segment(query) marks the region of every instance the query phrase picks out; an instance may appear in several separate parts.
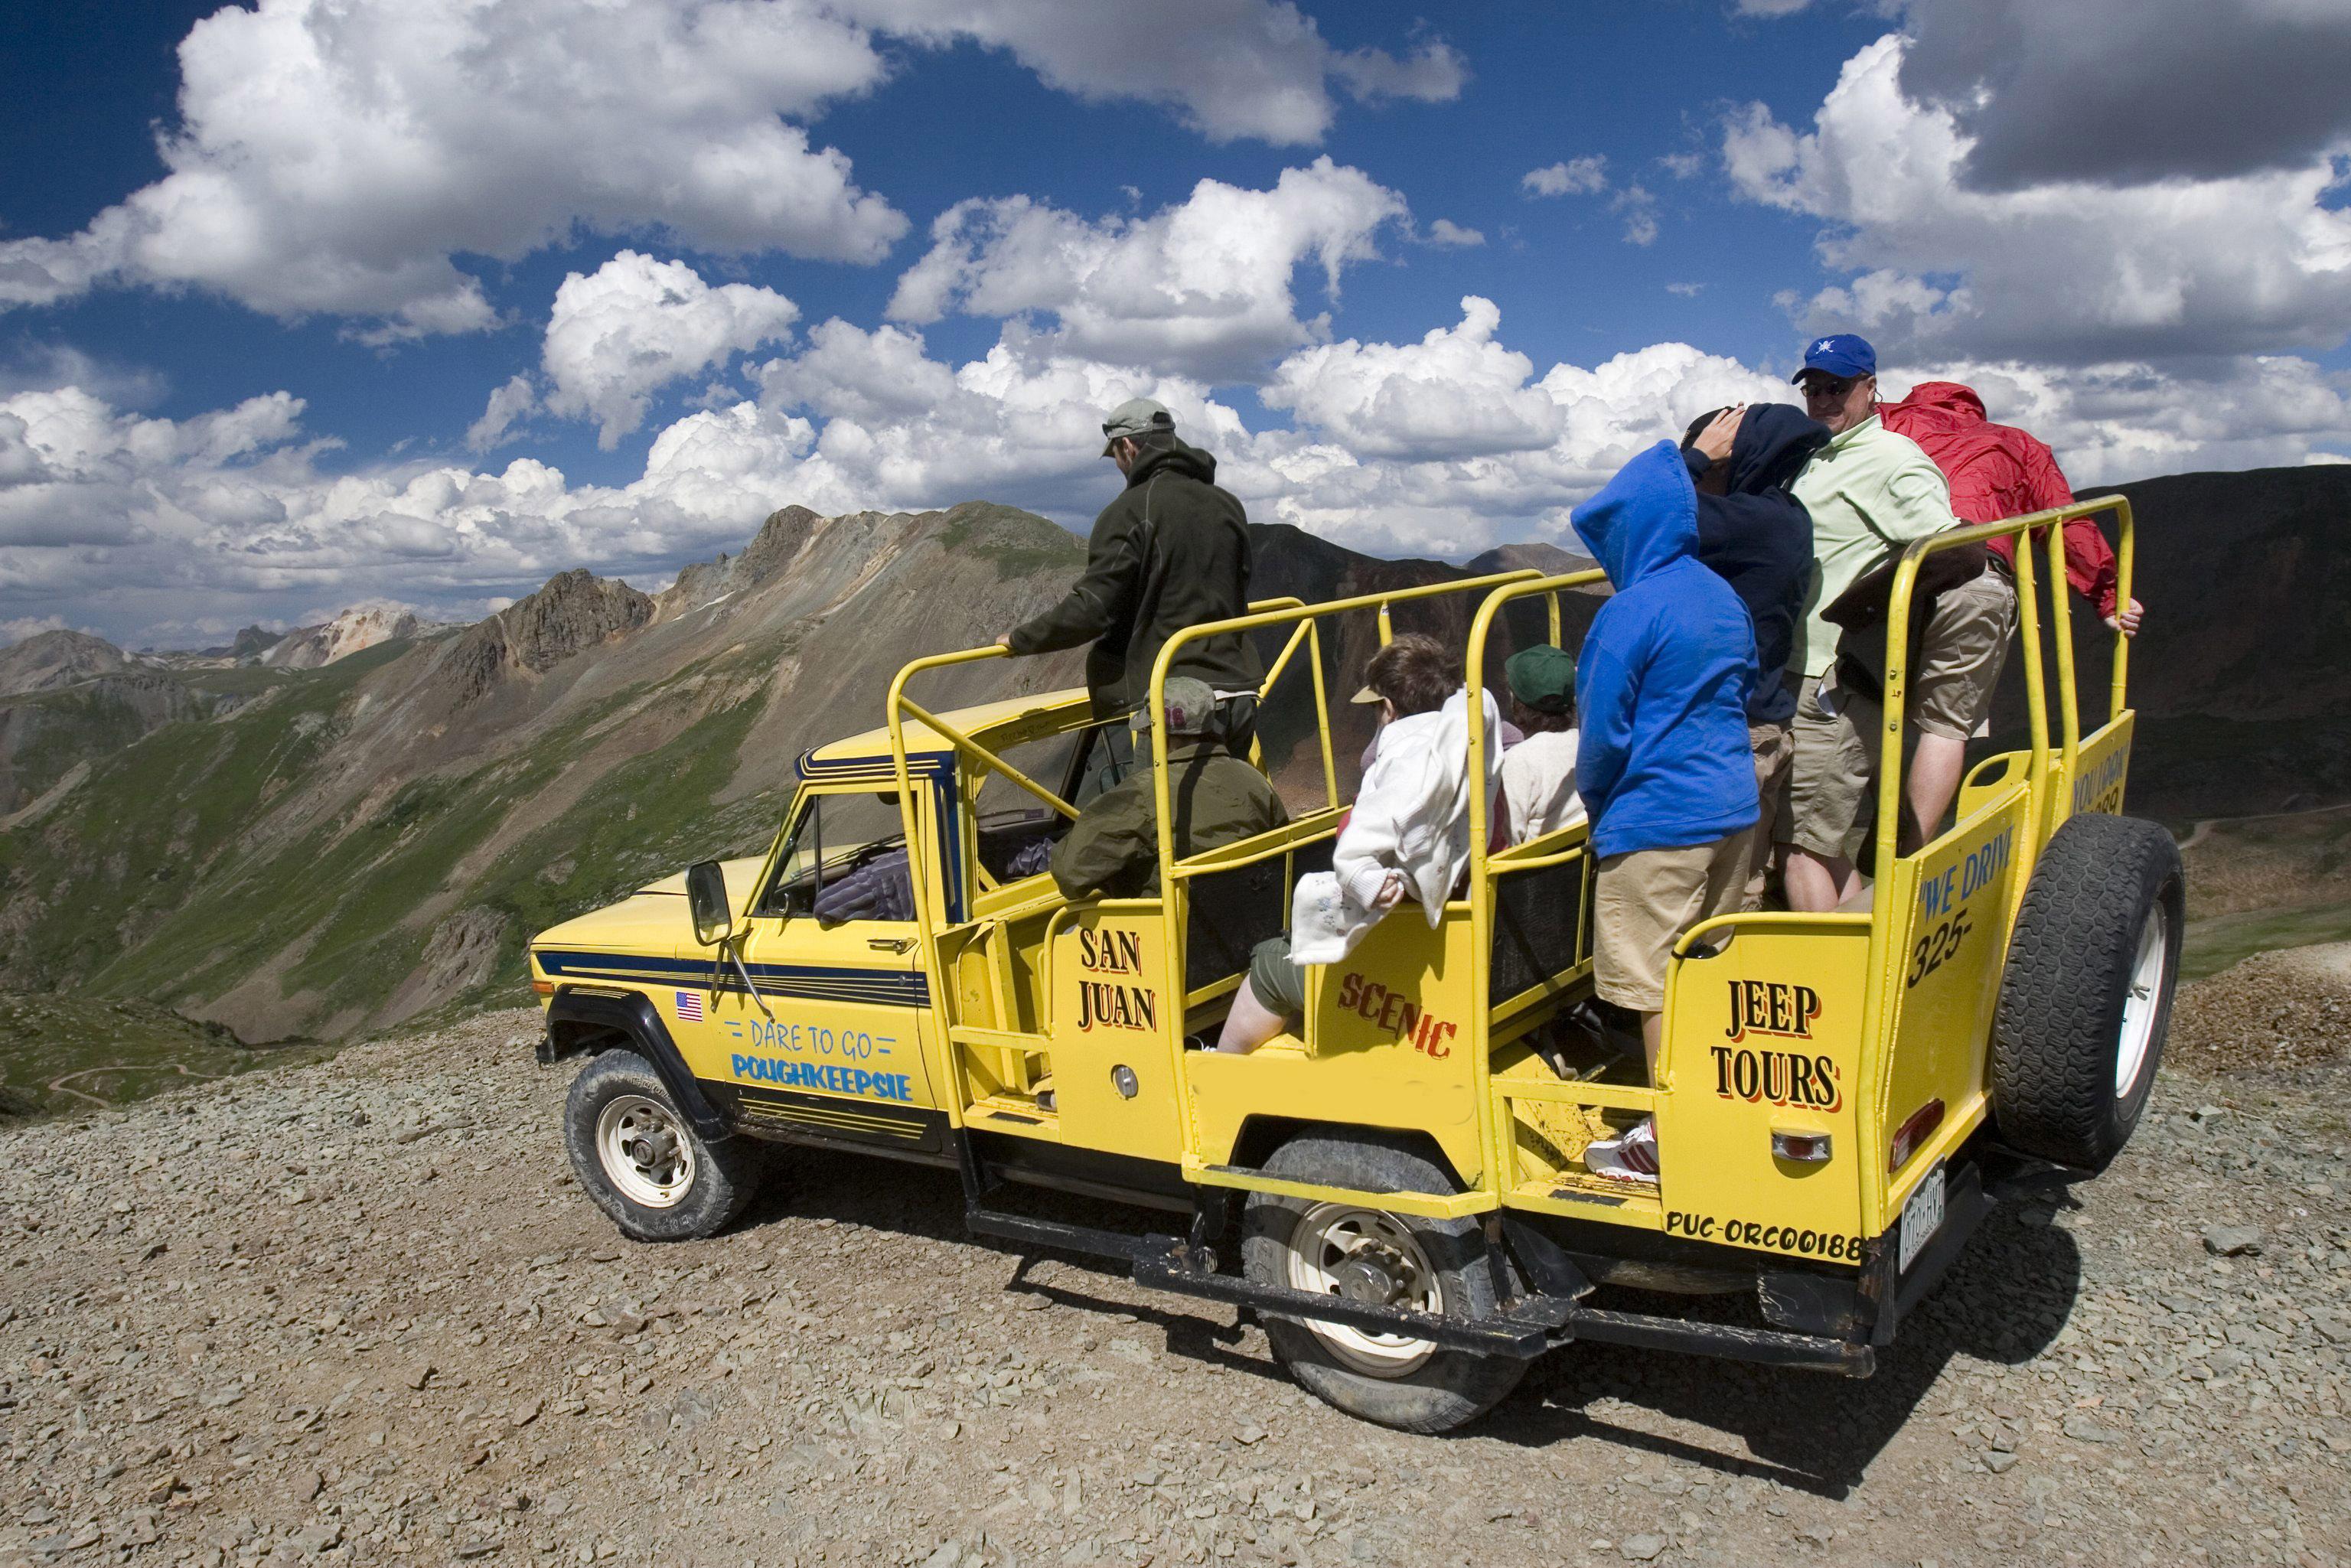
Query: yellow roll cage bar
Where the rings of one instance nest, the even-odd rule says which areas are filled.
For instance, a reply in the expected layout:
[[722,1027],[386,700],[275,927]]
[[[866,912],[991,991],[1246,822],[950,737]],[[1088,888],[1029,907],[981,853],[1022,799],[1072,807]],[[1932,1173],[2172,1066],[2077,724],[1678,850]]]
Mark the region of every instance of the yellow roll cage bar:
[[[1245,615],[1184,629],[1162,646],[1154,663],[1148,691],[1163,913],[1168,923],[1164,994],[1185,998],[1186,1009],[1234,983],[1228,980],[1192,997],[1186,990],[1183,944],[1191,879],[1286,853],[1326,828],[1341,806],[1319,623],[1325,617],[1368,610],[1375,613],[1381,644],[1391,641],[1393,606],[1467,592],[1483,592],[1466,649],[1465,670],[1480,685],[1491,629],[1508,604],[1540,595],[1546,603],[1551,641],[1560,643],[1560,596],[1604,580],[1599,569],[1552,575],[1522,570],[1309,604],[1293,597],[1253,602]],[[1216,635],[1286,626],[1293,628],[1256,693],[1262,704],[1305,649],[1314,698],[1325,803],[1273,835],[1177,859],[1173,840],[1163,690],[1173,663],[1186,646]],[[2050,628],[2058,677],[2060,738],[2052,743],[2037,564],[2030,546],[2017,549],[2014,561],[2030,731],[2030,841],[2037,845],[2056,802],[2052,788],[2052,754],[2070,779],[2082,745],[2064,559],[2064,525],[2110,511],[2117,517],[2116,601],[2128,606],[2135,562],[2135,520],[2126,497],[2108,495],[2010,519],[1948,530],[1908,544],[1897,559],[1889,593],[1876,848],[1882,874],[1898,860],[1904,706],[1911,674],[1905,663],[1917,579],[1928,555],[1997,538],[2044,534],[2053,591]],[[1010,655],[1006,648],[990,646],[927,656],[904,665],[889,688],[887,725],[925,951],[935,952],[940,910],[934,905],[930,845],[920,829],[904,732],[909,717],[927,727],[986,771],[998,773],[1065,818],[1077,815],[1071,803],[906,695],[908,683],[929,671]],[[1473,995],[1486,997],[1490,985],[1492,900],[1479,893],[1497,873],[1552,867],[1588,852],[1585,843],[1539,854],[1517,845],[1489,854],[1486,792],[1473,789],[1470,796]],[[1867,1018],[1883,1022],[1887,947],[1896,922],[1881,899],[1870,914],[1771,915],[1829,927],[1869,925]],[[1471,1009],[1470,1030],[1479,1103],[1487,1103],[1490,1006]],[[2116,632],[2110,685],[2109,723],[2126,715],[2128,640]],[[1733,915],[1701,924],[1677,942],[1677,954],[1744,917]],[[1482,724],[1468,727],[1471,777],[1483,777],[1485,739]],[[1486,1183],[1497,1180],[1499,1132],[1487,1119]],[[946,1017],[943,978],[935,962],[924,966],[935,1006]],[[1499,1191],[1454,1195],[1454,1207],[1492,1207]],[[1189,1081],[1179,1070],[1172,1081],[1188,1120]],[[1180,1053],[1186,1011],[1178,1010],[1168,1045]],[[1252,745],[1250,760],[1262,762],[1262,740]]]

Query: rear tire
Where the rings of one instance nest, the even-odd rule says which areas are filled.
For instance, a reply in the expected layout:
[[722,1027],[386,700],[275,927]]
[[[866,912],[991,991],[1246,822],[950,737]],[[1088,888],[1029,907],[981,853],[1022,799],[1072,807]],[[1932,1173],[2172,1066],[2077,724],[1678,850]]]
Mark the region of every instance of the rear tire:
[[642,1242],[706,1239],[737,1217],[756,1195],[765,1161],[754,1142],[739,1137],[710,1143],[699,1136],[677,1109],[653,1066],[632,1051],[615,1048],[593,1057],[573,1081],[565,1107],[566,1145],[582,1191],[630,1237]]
[[[1400,1304],[1464,1319],[1492,1316],[1498,1309],[1485,1233],[1475,1218],[1429,1219],[1365,1207],[1251,1193],[1244,1211],[1243,1272],[1253,1284],[1335,1293],[1342,1288],[1333,1267],[1377,1268],[1365,1278],[1394,1283]],[[1263,1323],[1276,1354],[1306,1390],[1347,1415],[1416,1434],[1445,1431],[1480,1416],[1509,1394],[1523,1375],[1525,1362],[1327,1324],[1311,1325],[1268,1314]],[[1390,1136],[1368,1133],[1299,1135],[1281,1146],[1264,1167],[1269,1176],[1368,1191],[1448,1192],[1458,1189],[1444,1168]]]
[[1990,1075],[1998,1136],[2018,1151],[2095,1174],[2106,1166],[2126,1144],[2146,1105],[2168,1032],[2184,925],[2184,871],[2178,848],[2160,826],[2137,819],[2084,813],[2061,825],[2033,870],[2009,950],[1991,1047]]

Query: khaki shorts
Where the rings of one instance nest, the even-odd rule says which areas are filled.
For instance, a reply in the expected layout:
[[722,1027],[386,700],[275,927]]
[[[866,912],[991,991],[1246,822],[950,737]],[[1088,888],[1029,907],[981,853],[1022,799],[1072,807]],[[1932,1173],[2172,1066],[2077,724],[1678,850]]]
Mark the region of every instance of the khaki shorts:
[[1791,726],[1792,753],[1774,819],[1773,838],[1826,859],[1855,860],[1865,844],[1874,815],[1873,789],[1882,711],[1879,700],[1849,690],[1832,689],[1837,711],[1832,715],[1823,709],[1817,678],[1805,677],[1800,685],[1798,706]]
[[1786,789],[1793,747],[1792,732],[1784,724],[1750,726],[1750,748],[1755,770],[1761,813],[1757,824],[1743,835],[1745,863],[1743,908],[1752,911],[1763,908],[1775,820]]
[[1594,978],[1596,994],[1612,1004],[1643,1012],[1662,1011],[1668,961],[1675,944],[1684,933],[1705,919],[1738,912],[1745,891],[1747,830],[1709,843],[1687,848],[1636,851],[1601,859],[1594,894]]
[[1909,721],[1923,733],[1955,739],[1968,739],[1985,717],[2017,626],[2018,602],[2014,584],[2005,571],[1989,564],[1981,574],[1941,594],[1928,624],[1917,677],[1910,689]]
[[1290,961],[1290,941],[1285,935],[1261,940],[1253,950],[1248,975],[1249,984],[1257,1000],[1269,1010],[1293,1020],[1302,1019],[1305,1009],[1306,975],[1303,967]]

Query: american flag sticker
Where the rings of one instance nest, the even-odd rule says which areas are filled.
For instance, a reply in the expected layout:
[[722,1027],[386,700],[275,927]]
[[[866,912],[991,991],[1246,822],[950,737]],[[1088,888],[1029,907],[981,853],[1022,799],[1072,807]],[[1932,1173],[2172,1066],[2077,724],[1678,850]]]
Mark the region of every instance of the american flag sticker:
[[703,999],[699,993],[684,990],[674,992],[676,1015],[681,1022],[705,1022],[705,1010]]

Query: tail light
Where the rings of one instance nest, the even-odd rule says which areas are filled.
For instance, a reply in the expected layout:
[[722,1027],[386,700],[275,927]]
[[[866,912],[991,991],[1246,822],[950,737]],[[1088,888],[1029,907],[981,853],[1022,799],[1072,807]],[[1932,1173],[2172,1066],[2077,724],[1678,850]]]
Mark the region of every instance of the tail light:
[[1945,1102],[1938,1097],[1919,1107],[1896,1130],[1893,1137],[1887,1167],[1890,1174],[1900,1170],[1940,1125],[1946,1115]]
[[1826,1163],[1831,1157],[1832,1139],[1828,1133],[1774,1132],[1771,1135],[1771,1147],[1774,1159],[1801,1163]]

